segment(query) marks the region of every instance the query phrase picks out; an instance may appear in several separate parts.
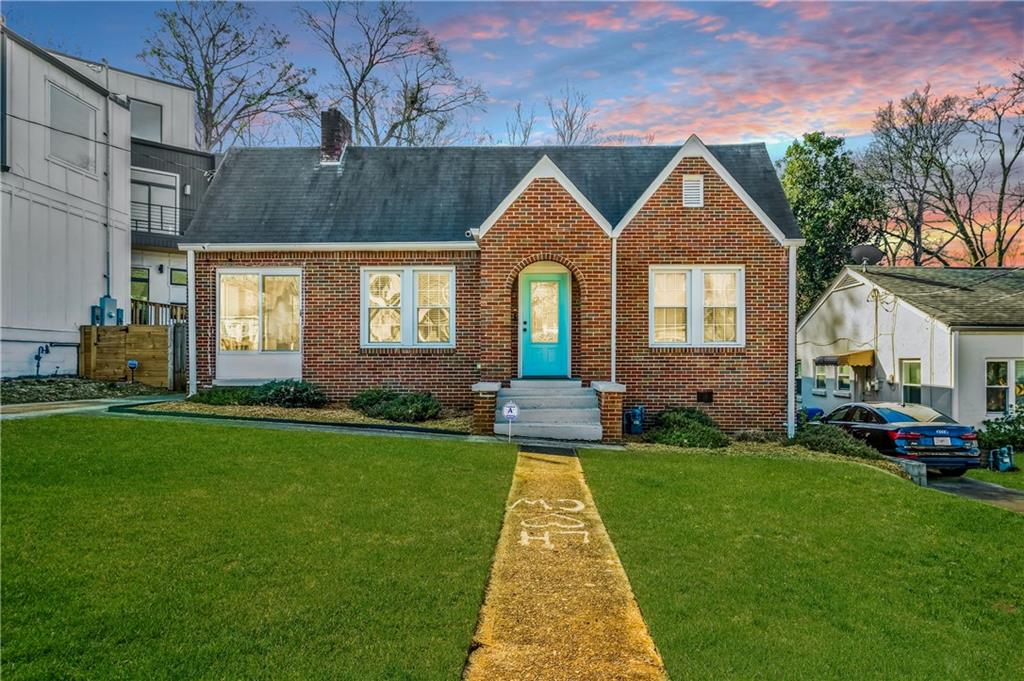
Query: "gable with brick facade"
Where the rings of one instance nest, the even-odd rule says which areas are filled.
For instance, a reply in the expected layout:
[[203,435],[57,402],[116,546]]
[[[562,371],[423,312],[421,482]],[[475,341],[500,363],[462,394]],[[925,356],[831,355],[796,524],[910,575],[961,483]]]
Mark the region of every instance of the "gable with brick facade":
[[497,392],[522,378],[573,379],[600,392],[601,428],[613,440],[623,407],[646,406],[649,414],[673,406],[700,406],[730,431],[749,428],[781,429],[792,423],[791,380],[795,249],[802,243],[763,145],[704,146],[695,136],[681,147],[372,149],[341,145],[340,159],[325,158],[319,149],[245,150],[228,154],[186,238],[190,272],[192,358],[190,388],[298,377],[322,385],[333,399],[343,400],[370,386],[430,391],[452,408],[471,409],[486,423]]

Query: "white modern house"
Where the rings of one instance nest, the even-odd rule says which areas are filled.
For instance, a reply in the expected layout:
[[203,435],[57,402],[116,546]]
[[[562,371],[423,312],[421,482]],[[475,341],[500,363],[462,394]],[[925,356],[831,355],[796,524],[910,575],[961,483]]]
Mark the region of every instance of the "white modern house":
[[0,369],[2,376],[76,374],[81,324],[166,323],[187,318],[187,268],[177,244],[210,183],[215,165],[214,155],[198,150],[193,133],[195,93],[188,88],[42,48],[3,26],[0,94],[2,154],[2,213],[0,219],[2,262],[0,325]]
[[131,113],[130,150],[131,298],[129,320],[133,323],[166,323],[173,320],[184,321],[187,315],[187,266],[185,254],[178,249],[179,238],[189,224],[204,195],[215,168],[215,155],[198,150],[194,133],[195,92],[190,88],[114,67],[97,68],[95,63],[75,56],[51,52],[80,73],[103,85],[126,100]]
[[0,359],[4,376],[43,373],[76,373],[79,325],[94,323],[94,307],[98,308],[103,322],[116,323],[129,298],[131,249],[129,177],[131,120],[128,102],[4,26],[0,37],[2,172],[0,179],[0,250],[2,254],[0,286]]
[[1024,268],[936,268],[851,266],[845,269],[797,326],[797,399],[803,408],[817,407],[826,411],[847,401],[913,402],[927,405],[971,426],[1005,413],[1015,404],[1024,408]]

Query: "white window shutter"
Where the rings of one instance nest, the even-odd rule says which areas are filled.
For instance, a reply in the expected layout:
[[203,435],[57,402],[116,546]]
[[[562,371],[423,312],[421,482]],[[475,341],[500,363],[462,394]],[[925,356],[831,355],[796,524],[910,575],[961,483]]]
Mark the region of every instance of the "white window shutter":
[[685,175],[683,178],[683,207],[703,207],[703,175]]

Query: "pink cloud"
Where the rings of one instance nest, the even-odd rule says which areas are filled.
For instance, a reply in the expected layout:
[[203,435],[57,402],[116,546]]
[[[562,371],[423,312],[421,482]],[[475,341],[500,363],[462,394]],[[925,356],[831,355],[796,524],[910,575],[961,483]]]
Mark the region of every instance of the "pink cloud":
[[631,46],[636,50],[640,51],[646,49],[647,43],[639,41],[633,42]]
[[498,14],[485,14],[481,13],[463,15],[447,20],[442,24],[434,29],[435,34],[441,41],[464,41],[491,40],[506,37],[508,34],[507,29],[510,23],[509,18]]

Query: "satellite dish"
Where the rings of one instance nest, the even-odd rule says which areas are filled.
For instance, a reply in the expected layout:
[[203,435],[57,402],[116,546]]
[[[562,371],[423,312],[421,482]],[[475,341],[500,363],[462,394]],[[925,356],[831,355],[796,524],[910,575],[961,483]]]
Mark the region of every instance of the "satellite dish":
[[863,244],[854,247],[851,251],[851,256],[855,263],[859,265],[874,265],[881,261],[885,256],[884,252],[875,246],[868,244]]

